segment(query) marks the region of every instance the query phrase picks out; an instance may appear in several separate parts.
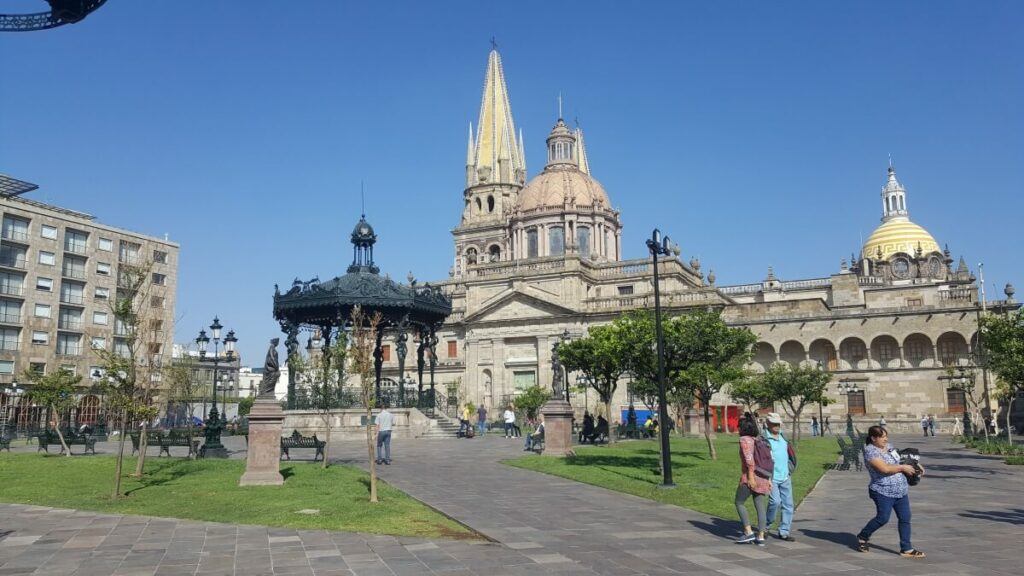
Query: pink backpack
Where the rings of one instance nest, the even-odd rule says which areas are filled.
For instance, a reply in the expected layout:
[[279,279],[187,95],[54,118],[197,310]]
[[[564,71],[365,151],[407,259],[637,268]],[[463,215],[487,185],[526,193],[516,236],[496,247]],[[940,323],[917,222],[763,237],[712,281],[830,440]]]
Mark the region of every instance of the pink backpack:
[[754,443],[753,458],[755,466],[755,475],[762,478],[771,479],[773,476],[774,466],[774,462],[770,445],[766,439],[760,436],[754,439]]

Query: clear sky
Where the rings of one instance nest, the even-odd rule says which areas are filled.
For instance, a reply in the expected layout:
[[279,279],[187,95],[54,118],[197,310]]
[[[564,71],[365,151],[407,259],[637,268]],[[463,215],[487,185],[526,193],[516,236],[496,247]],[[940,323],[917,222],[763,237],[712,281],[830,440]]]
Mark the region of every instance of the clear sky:
[[[972,266],[984,260],[989,297],[1000,297],[1006,281],[1024,288],[1024,247],[1019,224],[1024,204],[1024,3],[1020,2],[447,2],[285,2],[113,0],[80,24],[48,31],[0,35],[0,171],[42,186],[31,197],[95,214],[103,221],[180,242],[177,341],[188,341],[217,314],[238,333],[244,362],[260,364],[268,339],[280,332],[270,316],[273,284],[317,275],[323,280],[342,273],[352,257],[347,237],[359,215],[360,180],[366,181],[368,217],[380,236],[376,257],[383,270],[402,280],[410,270],[421,280],[446,278],[454,255],[450,232],[461,216],[467,125],[476,119],[490,38],[495,36],[503,57],[515,120],[523,130],[530,175],[544,167],[544,139],[556,118],[558,92],[563,93],[567,119],[578,118],[586,133],[591,168],[623,215],[625,256],[642,257],[644,237],[658,225],[724,283],[760,282],[770,264],[782,279],[820,277],[835,272],[876,226],[889,153],[907,190],[911,217]],[[42,7],[42,0],[2,2],[9,11]]]

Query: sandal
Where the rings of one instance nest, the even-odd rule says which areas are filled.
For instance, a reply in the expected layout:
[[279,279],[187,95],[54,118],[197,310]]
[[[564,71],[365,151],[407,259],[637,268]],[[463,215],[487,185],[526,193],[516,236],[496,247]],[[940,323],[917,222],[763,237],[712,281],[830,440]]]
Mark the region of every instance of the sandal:
[[902,557],[913,558],[924,558],[926,554],[916,549],[912,549],[907,551],[899,553]]
[[858,538],[858,541],[857,550],[861,552],[868,552],[869,550],[868,540],[863,540]]

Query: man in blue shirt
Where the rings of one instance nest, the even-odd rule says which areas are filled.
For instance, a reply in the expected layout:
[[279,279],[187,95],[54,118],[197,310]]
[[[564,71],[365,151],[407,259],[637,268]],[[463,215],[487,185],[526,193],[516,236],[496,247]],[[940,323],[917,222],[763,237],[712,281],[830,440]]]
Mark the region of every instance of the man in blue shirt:
[[774,468],[767,515],[769,528],[774,521],[781,506],[781,520],[778,530],[778,537],[783,540],[791,542],[795,541],[790,532],[794,511],[794,506],[788,444],[781,431],[782,425],[782,417],[777,413],[770,413],[767,417],[768,433],[765,437],[771,449],[774,464]]

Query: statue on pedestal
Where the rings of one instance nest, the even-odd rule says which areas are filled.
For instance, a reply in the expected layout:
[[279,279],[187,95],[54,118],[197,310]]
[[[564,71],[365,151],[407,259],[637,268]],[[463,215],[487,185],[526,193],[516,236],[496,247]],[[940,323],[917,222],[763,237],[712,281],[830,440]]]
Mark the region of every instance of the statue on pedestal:
[[280,371],[277,347],[281,341],[278,337],[271,339],[269,348],[266,357],[262,379],[259,388],[259,397],[273,397],[276,385],[280,377]]

